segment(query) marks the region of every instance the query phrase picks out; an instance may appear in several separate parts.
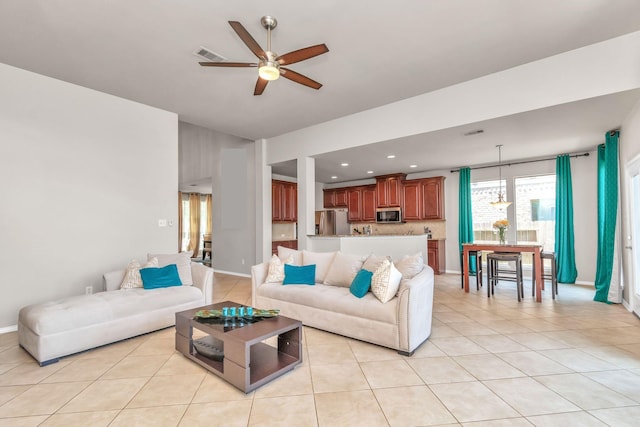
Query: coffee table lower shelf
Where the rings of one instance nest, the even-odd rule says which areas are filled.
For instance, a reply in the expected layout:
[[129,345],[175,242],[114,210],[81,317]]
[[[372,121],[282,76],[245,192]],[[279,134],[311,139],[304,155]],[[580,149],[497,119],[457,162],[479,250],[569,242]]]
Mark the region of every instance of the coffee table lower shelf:
[[[270,319],[232,331],[223,332],[193,319],[193,309],[176,314],[176,350],[191,360],[247,393],[293,369],[302,362],[301,322],[281,316]],[[224,355],[222,360],[215,360],[197,352],[193,344],[193,329],[210,335],[217,342]],[[279,338],[276,346],[267,344],[263,341],[275,336]],[[223,304],[233,304],[228,301]]]

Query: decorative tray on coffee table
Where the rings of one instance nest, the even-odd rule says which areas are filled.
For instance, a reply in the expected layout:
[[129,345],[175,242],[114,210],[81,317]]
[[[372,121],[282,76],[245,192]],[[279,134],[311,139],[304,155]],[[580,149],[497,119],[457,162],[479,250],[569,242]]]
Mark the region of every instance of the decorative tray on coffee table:
[[245,314],[242,316],[235,315],[235,316],[224,316],[222,310],[208,310],[200,310],[195,313],[195,318],[200,319],[224,319],[228,318],[243,319],[251,319],[253,318],[258,319],[275,317],[279,315],[279,309],[271,309],[267,310],[263,309],[253,309],[253,314],[249,315]]

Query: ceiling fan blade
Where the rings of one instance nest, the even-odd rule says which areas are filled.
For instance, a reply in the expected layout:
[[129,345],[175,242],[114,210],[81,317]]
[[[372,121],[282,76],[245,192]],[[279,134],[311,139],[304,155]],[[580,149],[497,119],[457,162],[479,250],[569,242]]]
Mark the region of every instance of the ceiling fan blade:
[[281,65],[287,65],[302,61],[325,53],[329,51],[328,47],[324,44],[320,44],[308,47],[297,50],[278,56],[275,60]]
[[268,83],[268,80],[265,80],[261,78],[258,78],[256,84],[254,92],[254,96],[259,95],[261,95],[264,91]]
[[200,62],[198,63],[202,66],[223,67],[256,67],[259,65],[256,63],[250,63],[228,62]]
[[304,85],[317,90],[321,88],[323,85],[303,75],[289,69],[280,67],[281,76],[300,84]]
[[266,59],[266,54],[265,52],[256,41],[244,27],[240,22],[236,21],[227,21],[230,25],[245,44],[258,58],[262,59]]

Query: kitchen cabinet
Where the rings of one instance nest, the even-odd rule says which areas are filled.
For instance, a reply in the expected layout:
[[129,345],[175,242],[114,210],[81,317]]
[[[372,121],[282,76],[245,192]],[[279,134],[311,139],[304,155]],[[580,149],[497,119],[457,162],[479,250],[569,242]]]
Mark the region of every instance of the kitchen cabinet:
[[327,189],[323,190],[323,204],[324,208],[347,208],[348,205],[347,200],[347,188],[339,188],[337,189]]
[[346,191],[347,197],[348,221],[351,222],[357,222],[362,221],[362,187],[353,187]]
[[423,210],[422,214],[422,218],[426,220],[441,220],[445,219],[444,194],[444,177],[440,176],[440,177],[427,178],[422,180],[422,206]]
[[444,212],[444,176],[405,181],[403,187],[403,194],[404,198],[403,203],[403,220],[408,221],[440,220],[445,219]]
[[403,197],[404,201],[403,208],[403,220],[407,221],[416,220],[422,220],[422,180],[410,180],[404,182],[403,189]]
[[377,207],[381,208],[390,207],[401,207],[402,203],[402,187],[406,174],[395,174],[376,177],[376,189]]
[[434,274],[442,274],[445,270],[445,239],[438,239],[436,240],[428,240],[427,245],[427,253],[428,259],[427,264],[434,270]]
[[272,222],[297,222],[297,184],[295,183],[282,181],[272,180]]
[[376,185],[366,186],[362,188],[362,213],[361,220],[364,222],[375,222],[376,218]]

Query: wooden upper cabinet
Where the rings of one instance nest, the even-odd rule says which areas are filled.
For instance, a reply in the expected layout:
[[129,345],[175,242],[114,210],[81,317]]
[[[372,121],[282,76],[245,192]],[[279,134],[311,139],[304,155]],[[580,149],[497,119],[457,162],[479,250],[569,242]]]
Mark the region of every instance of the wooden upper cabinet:
[[355,187],[349,188],[346,192],[347,198],[348,220],[349,222],[353,222],[362,221],[362,196],[361,187]]
[[376,186],[372,185],[373,186],[367,186],[362,188],[362,221],[376,221]]
[[284,189],[283,194],[283,221],[293,222],[297,222],[297,184],[293,183],[285,183],[283,186]]
[[403,216],[403,220],[422,220],[422,206],[423,205],[422,198],[422,184],[421,180],[410,180],[404,182],[403,189],[404,197]]
[[283,181],[272,180],[272,221],[277,222],[297,222],[297,184]]
[[436,220],[445,219],[444,194],[444,177],[434,177],[432,178],[427,178],[422,180],[422,199],[423,203],[422,205],[423,211],[422,218],[426,220]]
[[323,204],[324,208],[331,208],[335,207],[335,190],[331,189],[327,190],[326,188],[324,191],[323,189]]
[[338,208],[347,208],[348,206],[347,193],[348,189],[346,188],[335,189],[335,207]]
[[281,182],[277,181],[272,181],[272,221],[282,221],[283,216],[282,209],[283,204],[282,199],[283,188]]
[[383,208],[388,207],[398,207],[402,206],[402,200],[403,194],[402,190],[403,182],[407,174],[395,174],[393,175],[388,175],[376,177],[376,189],[377,207]]

